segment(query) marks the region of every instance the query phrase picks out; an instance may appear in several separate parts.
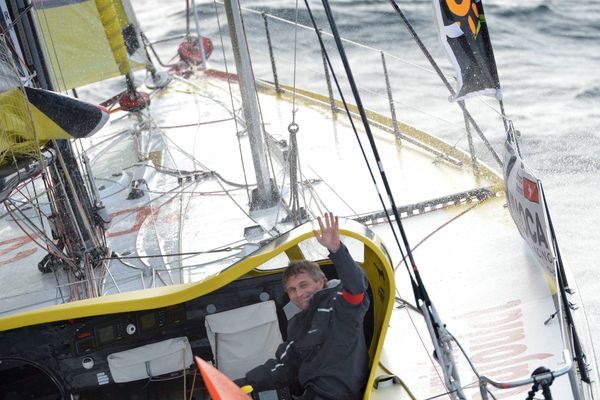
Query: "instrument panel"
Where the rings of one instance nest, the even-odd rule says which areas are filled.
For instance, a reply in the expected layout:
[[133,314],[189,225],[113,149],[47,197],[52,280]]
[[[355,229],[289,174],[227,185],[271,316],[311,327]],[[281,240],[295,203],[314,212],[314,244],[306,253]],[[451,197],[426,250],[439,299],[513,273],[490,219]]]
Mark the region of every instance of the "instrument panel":
[[155,336],[157,332],[165,328],[179,325],[185,321],[186,317],[184,304],[180,304],[169,307],[153,310],[143,311],[121,315],[106,320],[100,319],[92,324],[88,324],[81,327],[75,331],[74,346],[75,354],[79,356],[87,354],[114,344],[148,336]]

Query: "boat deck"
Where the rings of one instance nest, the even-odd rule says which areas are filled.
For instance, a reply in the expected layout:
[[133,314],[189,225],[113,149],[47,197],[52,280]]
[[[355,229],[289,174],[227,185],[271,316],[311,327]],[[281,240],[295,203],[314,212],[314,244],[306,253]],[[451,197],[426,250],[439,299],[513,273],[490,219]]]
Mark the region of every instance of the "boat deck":
[[[248,137],[233,119],[240,104],[234,91],[235,113],[232,109],[226,78],[203,75],[192,80],[176,79],[168,87],[152,94],[152,106],[139,117],[114,112],[109,127],[83,143],[104,203],[113,221],[106,235],[109,248],[122,259],[112,259],[107,268],[95,274],[103,295],[146,288],[201,281],[250,253],[263,241],[293,227],[281,220],[288,214],[283,207],[250,212],[248,193],[255,179],[248,149]],[[523,378],[540,365],[555,368],[563,363],[561,334],[557,321],[543,325],[555,309],[544,272],[536,265],[514,227],[502,196],[493,196],[480,203],[476,202],[425,212],[414,206],[415,216],[404,219],[405,229],[430,295],[450,331],[471,356],[480,373],[502,381]],[[300,95],[296,98],[301,185],[305,190],[299,201],[313,218],[328,210],[349,218],[380,212],[382,208],[354,134],[344,114],[333,114],[325,103]],[[373,127],[383,164],[399,206],[411,205],[483,188],[492,191],[499,186],[499,176],[482,174],[475,176],[462,158],[462,168],[404,139],[398,144],[390,130]],[[4,287],[0,300],[2,316],[72,300],[64,272],[41,274],[37,266],[45,252],[17,228],[17,222],[3,212],[0,230],[0,277]],[[412,324],[423,325],[423,320],[406,306],[394,311],[381,362],[383,367],[400,377],[418,398],[427,398],[445,391],[430,357],[432,351],[429,345],[415,346],[420,340]],[[273,137],[268,146],[279,148],[270,159],[282,199],[290,199],[289,185],[283,183],[290,175],[286,159],[289,148],[277,141],[289,139],[287,128],[293,115],[290,94],[278,95],[264,88],[259,96],[266,131]],[[369,222],[387,244],[395,266],[401,259],[388,226],[375,216]],[[397,272],[398,295],[408,302],[414,302],[403,264]],[[556,398],[566,399],[570,396],[561,377],[553,386]],[[526,387],[497,396],[501,398],[522,398]],[[132,184],[142,191],[141,197],[129,200]],[[383,389],[370,398],[387,398]],[[33,221],[35,210],[23,210]],[[367,148],[366,138],[359,129],[359,137]],[[461,369],[469,368],[459,356]],[[467,393],[478,393],[476,387]]]

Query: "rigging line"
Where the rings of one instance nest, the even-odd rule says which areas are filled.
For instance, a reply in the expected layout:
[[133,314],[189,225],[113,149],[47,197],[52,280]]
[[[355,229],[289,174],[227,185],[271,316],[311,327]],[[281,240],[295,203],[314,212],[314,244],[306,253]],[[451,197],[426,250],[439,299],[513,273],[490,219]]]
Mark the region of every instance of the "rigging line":
[[[8,199],[4,204],[10,205],[21,214],[26,226],[34,233],[29,233],[14,215],[12,210],[7,206],[6,208],[13,221],[28,238],[40,248],[48,253],[52,254],[61,259],[66,263],[70,265],[74,265],[74,260],[70,258],[65,254],[49,239],[47,235],[43,232],[25,216],[19,208],[14,206],[11,199]],[[40,244],[35,238],[39,236],[46,245]]]
[[65,297],[63,293],[61,285],[59,280],[58,273],[57,269],[53,269],[53,275],[55,278],[56,284],[57,286],[56,287],[60,296],[62,303],[65,303]]
[[[224,261],[229,259],[242,258],[238,253],[232,255],[228,255],[223,257],[211,260],[207,262],[195,264],[176,267],[171,268],[171,271],[178,271],[189,270],[210,265]],[[130,268],[138,271],[142,271],[151,267],[137,267],[132,264],[124,262],[120,260],[121,263]],[[168,272],[168,269],[163,269],[152,267],[152,270],[158,272]],[[183,258],[183,261],[187,261],[197,256],[195,255],[191,255]],[[123,282],[127,279],[132,280],[130,279],[137,280],[137,274],[133,278],[129,277],[125,278],[118,282]],[[161,280],[164,284],[164,281],[161,277]],[[141,259],[146,257],[140,256]],[[175,284],[172,280],[171,283]],[[167,286],[166,282],[164,286]]]
[[[183,192],[183,191],[179,193],[181,193],[188,194],[192,196],[224,196],[226,192],[222,191],[189,191]],[[152,190],[147,190],[148,193],[161,194],[169,193],[168,192]],[[245,188],[241,187],[239,188],[230,189],[228,190],[232,192],[235,191],[242,190]]]
[[[161,242],[161,238],[158,231],[156,222],[157,218],[158,211],[153,210],[153,204],[149,204],[150,210],[149,216],[151,219],[153,230],[152,230],[156,238],[159,250],[162,255],[162,261],[165,267],[167,273],[171,282],[174,282],[171,273],[171,269],[168,265],[168,260],[164,254],[165,253],[162,247]],[[172,198],[167,202],[169,202],[180,196],[179,194],[174,194]],[[141,262],[145,264],[143,259],[140,259]],[[192,185],[186,185],[186,188]],[[167,204],[166,201],[163,205]],[[159,209],[163,206],[161,205]],[[180,278],[180,283],[182,283]]]
[[[64,187],[65,193],[68,186],[68,189],[72,195],[75,206],[82,217],[83,228],[86,230],[91,237],[92,241],[95,242],[97,238],[90,224],[90,219],[89,210],[85,207],[84,207],[78,194],[63,157],[60,149],[55,140],[51,140],[57,151],[57,158],[64,173],[63,175],[66,180],[66,185]],[[84,242],[82,235],[81,229],[78,225],[78,230],[81,241],[82,246]],[[71,208],[71,201],[67,201]]]
[[[430,118],[435,119],[448,125],[457,128],[462,128],[463,126],[449,120],[413,106],[409,104],[396,99],[392,100],[392,104],[396,105],[400,107],[404,107],[415,112],[422,114]],[[361,91],[368,93],[376,97],[379,97],[383,99],[387,99],[387,93],[382,93],[378,91],[367,88],[361,88]]]
[[379,360],[378,365],[386,374],[396,376],[394,377],[398,378],[403,389],[406,391],[410,398],[410,400],[418,400],[416,396],[414,395],[410,389],[401,378],[400,378],[395,374],[380,361]]
[[[197,141],[198,139],[200,127],[200,121],[197,122],[195,131],[192,149],[192,154],[193,156],[196,152]],[[196,116],[199,120],[200,112],[200,105],[198,97],[196,91],[192,91],[192,96],[194,100],[194,104],[196,109]],[[195,169],[197,164],[199,164],[199,163],[196,157],[194,156],[192,160]],[[195,11],[195,6],[194,8],[194,13]],[[161,131],[162,133],[162,128]]]
[[[427,355],[428,359],[442,385],[447,388],[445,381],[440,371],[440,367],[438,363],[433,359],[432,355],[427,347],[419,329],[418,329],[409,309],[407,307],[403,307],[413,327],[413,329],[420,342],[425,354]],[[416,311],[420,314],[422,314],[421,310]],[[398,288],[396,288],[396,292],[398,293]]]
[[228,89],[231,105],[231,112],[233,116],[235,127],[236,134],[238,142],[238,148],[245,182],[247,188],[246,193],[249,204],[251,201],[251,196],[250,191],[248,188],[247,176],[247,172],[245,167],[245,163],[242,150],[241,140],[239,135],[240,131],[235,111],[235,102],[233,96],[232,86],[231,81],[231,74],[229,73],[227,60],[226,56],[221,23],[220,24],[219,12],[218,12],[216,0],[213,0],[214,8],[218,26],[219,36],[221,44],[222,54],[224,63],[225,71],[227,78]]
[[[458,392],[458,388],[453,390],[447,390],[446,392],[423,399],[424,400],[432,400],[440,398],[447,395],[454,394]],[[460,389],[469,389],[477,387],[479,383],[478,381],[474,381],[472,382],[461,386]]]
[[575,355],[574,358],[577,364],[582,381],[590,384],[591,382],[587,367],[586,356],[583,350],[575,324],[567,295],[569,287],[555,231],[541,180],[539,182],[543,203],[546,210],[545,212],[550,230],[551,238],[551,243],[556,255],[554,264],[560,292],[560,297],[564,311],[565,319]]
[[[100,260],[110,260],[114,259],[121,260],[133,259],[150,258],[159,258],[167,256],[173,257],[186,256],[194,256],[204,254],[210,254],[224,252],[230,252],[237,249],[241,249],[243,246],[230,246],[222,248],[216,249],[203,251],[183,252],[175,253],[161,254],[149,255],[127,256],[122,256],[115,253],[112,256],[99,259]],[[134,268],[139,269],[135,265]]]
[[[184,215],[188,215],[187,214],[190,204],[192,200],[192,196],[189,196],[185,207],[183,207],[184,199],[183,187],[180,192],[180,204],[179,227],[179,234],[178,247],[180,252],[182,252],[183,236]],[[182,256],[179,256],[179,266],[183,266],[183,260]],[[183,275],[182,277],[183,270],[180,276],[180,281],[183,282]],[[201,182],[196,182],[196,188],[200,183]]]
[[[105,138],[101,140],[96,143],[90,143],[88,147],[88,151],[110,140],[115,139],[120,136],[126,134],[130,134],[132,133],[132,129],[127,129],[119,132],[115,134]],[[95,158],[90,161],[92,162],[96,158],[100,156],[100,154],[98,154]],[[95,137],[91,138],[95,140]]]
[[[239,189],[256,186],[256,183],[248,184],[249,185],[234,182],[227,179],[217,172],[208,168],[209,167],[202,165],[199,160],[198,163],[206,170],[201,170],[189,171],[169,168],[167,167],[157,167],[153,164],[149,164],[144,167],[151,168],[157,171],[157,172],[172,176],[183,178],[193,176],[191,175],[206,174],[207,177],[211,175],[215,176],[227,184],[235,187]],[[138,165],[133,165],[129,167],[123,168],[124,171],[130,169],[134,168]],[[111,182],[118,183],[107,179],[103,179]],[[156,193],[162,193],[157,191],[152,191]],[[173,191],[177,188],[175,188],[171,191]]]
[[[236,206],[241,210],[243,214],[257,225],[262,226],[262,224],[251,216],[246,210],[245,208],[240,205],[223,185],[220,181],[217,181],[225,193]],[[280,233],[279,232],[275,226],[268,231],[266,232],[272,237],[276,236],[271,233],[272,229],[273,230],[278,234]]]
[[[170,146],[167,145],[167,142],[171,144],[191,161],[195,164],[199,165],[207,170],[208,170],[194,155],[187,152],[172,139],[161,130],[158,127],[158,126],[150,116],[148,116],[150,123],[152,128],[156,128],[157,132],[160,136],[161,140],[165,146],[166,150],[168,153],[169,157],[174,164],[175,168],[171,168],[167,167],[159,168],[154,167],[157,171],[170,169],[177,176],[182,176],[182,170],[177,167],[176,159],[172,154]],[[143,159],[148,160],[149,158],[144,156]]]
[[[306,211],[311,213],[314,220],[320,215],[324,215],[323,208],[328,212],[330,211],[323,200],[320,197],[318,193],[312,184],[311,180],[304,176],[301,170],[299,170],[300,178],[297,184],[303,187],[308,187],[308,190],[311,196],[311,202],[307,204],[305,196],[304,190],[302,190],[302,196],[305,208]],[[318,212],[315,214],[312,210],[310,206],[313,200]],[[317,176],[319,175],[315,173]]]
[[[478,382],[481,378],[481,377],[479,373],[475,367],[467,353],[461,344],[456,338],[455,336],[450,333],[449,333],[451,338],[456,344],[459,348],[464,357],[470,366],[473,372],[476,376],[478,380]],[[488,389],[486,388],[487,391],[490,396],[495,400],[496,400],[496,398],[492,392]]]
[[[46,27],[50,40],[50,44],[52,48],[52,52],[54,55],[55,60],[58,67],[58,72],[60,75],[60,79],[62,83],[64,90],[68,90],[67,89],[66,81],[62,70],[62,66],[59,59],[53,37],[52,30],[48,22],[46,13],[45,8],[42,8],[41,11],[45,21]],[[60,82],[58,78],[57,73],[53,67],[48,68],[52,73],[56,82]],[[49,53],[48,44],[43,40],[39,40],[39,43],[44,45],[46,52]],[[51,89],[50,87],[45,89]],[[49,63],[52,64],[52,62]]]
[[[188,153],[185,151],[167,135],[161,130],[156,127],[158,126],[155,122],[149,112],[147,116],[150,125],[150,129],[148,129],[148,136],[151,136],[151,127],[157,128],[157,130],[160,138],[172,163],[175,167],[175,171],[179,172],[180,170],[177,166],[177,160],[174,156],[171,150],[171,147],[166,144],[165,138],[194,163],[197,162],[202,166],[202,165],[193,155]],[[145,151],[149,150],[150,140],[147,145],[148,147]],[[145,153],[143,159],[148,159]]]
[[[189,1],[191,0],[186,0],[186,37],[189,38],[190,36],[190,12]],[[199,38],[200,40],[202,39],[200,38]]]
[[[118,218],[112,221],[113,225],[117,224],[117,223],[122,221],[134,214],[138,212],[139,209],[146,207],[148,207],[153,203],[170,194],[173,194],[178,187],[175,187],[172,191],[164,192],[157,197],[153,199],[151,199],[145,203],[134,209],[129,213],[123,215],[122,218]],[[176,194],[158,206],[159,209],[164,205],[173,200],[176,196]]]
[[[270,229],[275,229],[277,224],[278,224],[280,212],[281,212],[282,208],[284,208],[288,213],[289,215],[290,211],[289,206],[286,205],[282,195],[278,203],[277,210],[274,221],[274,226]],[[288,170],[288,168],[284,168],[283,171],[283,175],[281,183],[281,185],[278,189],[280,194],[282,194],[284,188]]]
[[7,26],[5,31],[2,33],[2,37],[6,34],[4,32],[6,32],[6,33],[11,30],[14,30],[15,26],[18,24],[25,14],[27,14],[33,6],[33,4],[29,4],[24,10],[20,12],[12,22],[8,25]]
[[486,106],[495,113],[501,118],[504,119],[509,120],[508,116],[503,114],[499,111],[492,105],[485,101],[484,97],[482,96],[477,96],[477,100],[481,103]]
[[[307,186],[308,190],[311,195],[311,199],[314,203],[317,209],[318,213],[316,216],[313,212],[313,217],[315,220],[317,216],[321,215],[325,215],[322,209],[323,208],[328,212],[330,212],[329,208],[327,207],[325,203],[321,198],[309,179],[304,176],[300,170],[300,177],[301,179],[299,184],[302,186]],[[311,209],[306,203],[304,194],[304,190],[302,190],[305,207],[306,211],[311,211]]]
[[[300,177],[300,181],[297,183],[302,186],[303,178],[307,178],[303,175],[302,170],[300,156],[299,146],[297,140],[297,131],[296,133],[296,158],[298,169],[298,173]],[[305,192],[302,187],[302,189],[300,191],[304,205],[305,209],[308,210],[309,208],[306,199]],[[316,202],[318,210],[321,211],[319,205]],[[310,193],[313,194],[313,198],[315,198],[316,197],[314,193]],[[324,213],[320,212],[320,215],[324,215]]]
[[[35,147],[32,152],[38,158],[42,170],[46,168],[45,159],[42,155],[40,149],[41,147],[35,124],[33,124],[34,118],[32,110],[32,106],[28,101],[24,101],[27,114],[29,118],[27,122],[31,123],[30,127],[34,137]],[[9,68],[17,77],[20,76],[17,68],[9,51],[7,51],[5,60]],[[18,166],[16,156],[12,146],[9,150],[11,156],[14,164]],[[19,89],[25,97],[25,99],[27,98],[24,86],[19,78]],[[5,153],[0,153],[0,158],[4,157]],[[17,168],[17,173],[20,179],[20,173]],[[29,6],[24,12],[30,10]],[[26,72],[31,74],[31,70]],[[16,50],[12,52],[16,54]]]
[[440,398],[444,396],[452,394],[457,392],[456,388],[455,390],[447,390],[446,392],[436,395],[429,397],[423,400],[432,400]]
[[[389,0],[396,12],[401,19],[413,38],[440,78],[452,96],[456,93],[425,46],[412,26],[399,7],[395,0]],[[500,167],[502,167],[502,162],[500,158],[489,142],[472,116],[465,106],[464,101],[457,101],[456,103],[461,109],[469,122],[475,129],[478,135],[482,140]]]
[[347,206],[354,215],[354,216],[358,217],[359,215],[352,207],[348,202],[346,202],[344,198],[319,175],[312,167],[308,166],[309,169],[316,175],[318,179],[326,185],[334,194],[340,200]]
[[[31,222],[30,223],[34,226],[41,232],[45,232],[45,227],[43,223],[42,215],[47,218],[49,217],[46,214],[42,212],[39,202],[36,202],[37,206],[34,205],[33,200],[37,199],[37,194],[33,199],[30,197],[28,198],[21,190],[21,188],[18,188],[15,190],[25,198],[24,204],[31,204],[31,208],[25,206],[24,209],[32,209],[36,210],[40,218],[41,224],[42,225],[41,229]],[[20,213],[24,216],[24,210],[16,206],[16,201],[12,199],[9,199],[12,206],[19,210]],[[49,203],[44,203],[47,204]],[[35,189],[35,185],[34,186]]]
[[[391,219],[380,190],[375,178],[373,171],[367,157],[365,150],[359,137],[357,129],[355,125],[339,83],[323,41],[320,30],[318,28],[311,9],[308,3],[308,0],[304,0],[320,44],[322,50],[325,55],[328,65],[344,106],[347,115],[360,148],[372,181],[376,189],[378,197],[391,228],[395,241],[403,258],[405,257],[404,252],[397,235],[396,231],[391,223]],[[416,292],[418,287],[415,282],[413,275],[408,271],[409,276],[415,293],[415,297],[419,297]],[[418,271],[415,264],[413,267],[414,274],[418,276]],[[370,133],[370,128],[367,122],[365,126],[366,131]],[[397,215],[397,208],[394,206],[392,211]],[[388,190],[388,198],[393,199],[390,192]],[[381,170],[382,166],[379,161],[378,166]],[[398,215],[396,216],[397,221],[401,221]],[[423,287],[422,282],[418,282],[420,287]],[[364,108],[360,107],[363,115],[364,113]],[[357,96],[357,102],[361,99]],[[401,227],[401,222],[397,225]],[[428,297],[426,302],[429,304]],[[409,246],[405,246],[409,250]],[[371,135],[370,140],[373,140]]]
[[[88,173],[88,169],[86,168],[85,161],[84,157],[88,157],[83,146],[81,139],[75,139],[73,142],[75,146],[76,160],[77,161],[82,173],[82,177],[85,186],[89,193],[90,197],[96,197],[92,186],[95,183],[91,181],[91,177]],[[83,178],[87,176],[87,179]],[[89,157],[88,160],[89,163]]]
[[292,124],[295,124],[296,106],[296,89],[297,55],[297,42],[298,20],[298,11],[299,9],[298,4],[298,0],[296,0],[295,12],[294,31],[294,41],[293,64],[293,81],[292,104]]
[[[458,214],[442,224],[428,234],[410,250],[414,252],[418,247],[435,234],[448,225],[464,215],[471,211],[475,208],[482,204],[482,202],[477,202],[477,203],[465,210],[464,210]],[[399,268],[401,264],[406,263],[404,258],[399,261],[399,262],[394,269],[395,272]]]
[[[382,52],[384,53],[386,57],[393,58],[407,65],[420,69],[429,73],[435,73],[435,71],[404,59],[376,48],[357,42],[342,37],[341,40],[346,43],[362,48],[379,53]],[[281,17],[265,13],[263,13],[268,17],[272,19],[286,24],[295,25],[294,22]],[[242,7],[240,8],[246,12],[258,14],[263,14],[262,12],[250,8]],[[314,28],[306,25],[301,24],[297,24],[297,26],[305,30],[314,31]],[[327,36],[333,37],[333,35],[325,30],[321,33]]]
[[[112,281],[114,286],[119,294],[121,291],[111,271],[110,272],[110,267],[107,267],[107,272],[109,275]],[[104,292],[103,295],[107,293],[105,292]]]
[[157,126],[158,128],[163,130],[166,129],[175,129],[179,128],[190,127],[206,125],[220,123],[229,121],[233,119],[233,117],[229,117],[231,118],[227,118],[209,121],[205,122],[201,122],[186,124],[175,125],[169,126]]

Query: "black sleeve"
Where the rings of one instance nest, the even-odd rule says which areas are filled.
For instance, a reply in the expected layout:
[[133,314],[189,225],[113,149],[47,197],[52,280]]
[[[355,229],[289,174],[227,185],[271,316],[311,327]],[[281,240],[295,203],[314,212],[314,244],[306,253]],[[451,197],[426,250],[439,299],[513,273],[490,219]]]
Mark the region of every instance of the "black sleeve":
[[330,258],[334,263],[338,276],[342,283],[343,289],[352,294],[359,294],[364,292],[368,289],[368,284],[366,276],[364,272],[352,258],[346,246],[342,243],[337,252],[328,254]]
[[278,384],[289,385],[293,383],[297,377],[297,372],[299,364],[299,359],[294,347],[294,340],[280,344],[275,354],[275,358],[267,360],[264,364],[254,368],[246,374],[246,383],[256,388],[272,388]]

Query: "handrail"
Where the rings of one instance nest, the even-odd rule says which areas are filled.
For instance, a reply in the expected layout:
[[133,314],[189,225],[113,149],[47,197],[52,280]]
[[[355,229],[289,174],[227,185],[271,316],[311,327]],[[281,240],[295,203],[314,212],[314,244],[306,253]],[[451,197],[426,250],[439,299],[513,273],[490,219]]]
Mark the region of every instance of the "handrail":
[[501,389],[508,389],[532,384],[547,379],[553,379],[569,373],[573,367],[573,361],[568,349],[563,349],[563,356],[567,363],[566,365],[554,371],[545,372],[525,379],[503,382],[496,381],[483,375],[479,377],[480,387],[480,392],[483,400],[488,400],[487,384],[490,384],[495,387]]

